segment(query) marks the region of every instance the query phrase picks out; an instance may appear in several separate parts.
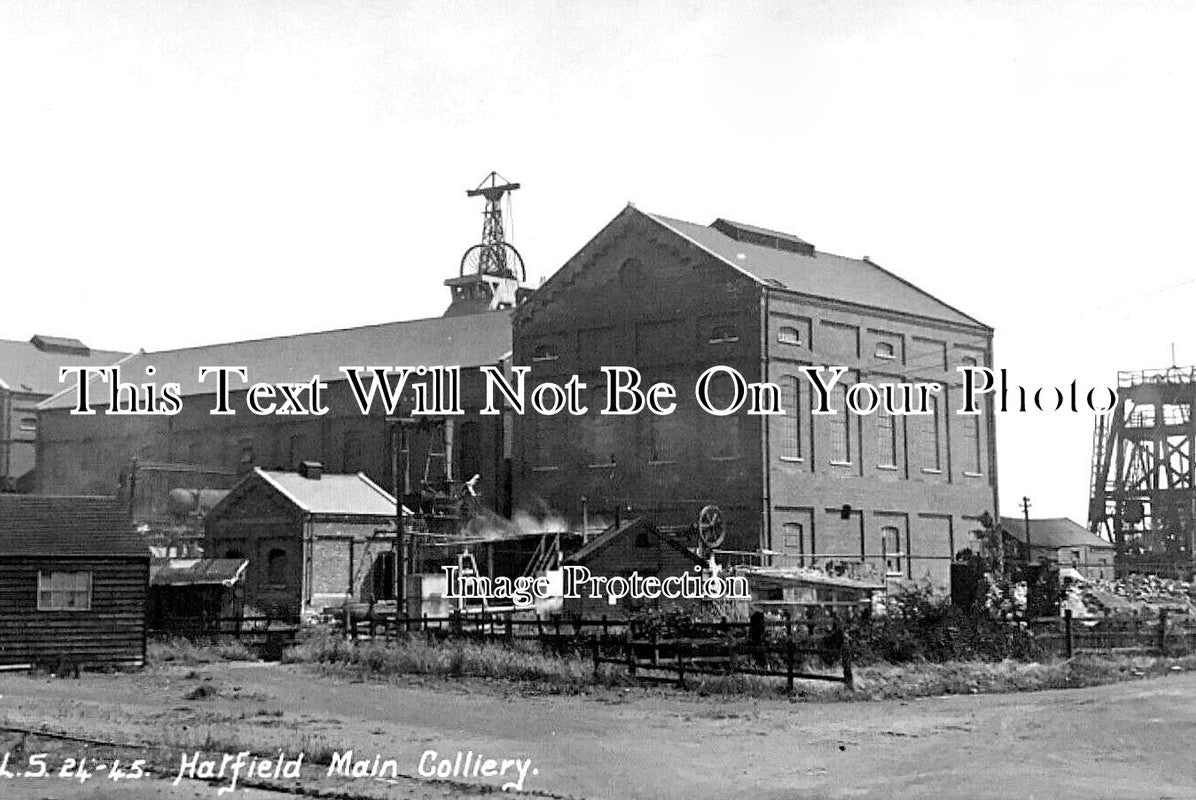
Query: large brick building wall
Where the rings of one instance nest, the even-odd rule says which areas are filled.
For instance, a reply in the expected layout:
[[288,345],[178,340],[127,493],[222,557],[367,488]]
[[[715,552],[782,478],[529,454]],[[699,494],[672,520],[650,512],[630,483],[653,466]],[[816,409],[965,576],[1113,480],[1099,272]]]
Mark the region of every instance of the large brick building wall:
[[[594,412],[578,417],[525,415],[516,420],[515,505],[526,508],[551,508],[576,524],[584,512],[594,517],[646,512],[661,525],[693,525],[703,505],[718,504],[728,524],[725,550],[774,552],[773,563],[816,565],[832,559],[868,562],[892,578],[946,581],[952,554],[968,544],[975,517],[998,506],[991,408],[979,417],[957,416],[959,364],[992,364],[992,330],[870,262],[824,254],[796,237],[721,220],[707,227],[643,213],[629,205],[552,278],[515,315],[514,364],[530,366],[533,383],[579,374],[591,387],[591,406],[600,406],[600,366],[628,365],[640,368],[646,384],[666,380],[678,388],[678,410],[671,416],[604,417]],[[940,381],[945,387],[931,416],[812,415],[809,383],[798,370],[809,365],[846,366],[845,382]],[[781,385],[786,416],[716,416],[699,409],[691,392],[700,373],[714,364],[732,366],[750,380]]]
[[[133,459],[162,464],[188,464],[241,475],[256,466],[286,470],[305,460],[320,461],[331,472],[364,473],[384,487],[393,487],[394,432],[379,401],[367,416],[361,413],[340,366],[389,366],[446,365],[462,367],[461,404],[466,413],[451,418],[449,469],[455,479],[481,475],[476,487],[484,504],[499,512],[509,511],[506,443],[502,416],[479,416],[484,399],[480,365],[502,365],[511,348],[510,311],[501,310],[267,339],[139,354],[122,363],[122,381],[130,383],[179,381],[182,391],[182,410],[171,416],[106,415],[108,385],[94,380],[90,388],[98,414],[89,416],[72,414],[77,392],[71,387],[40,406],[40,491],[51,493],[114,492]],[[323,398],[329,412],[321,416],[253,415],[245,406],[246,385],[234,379],[230,396],[235,415],[213,415],[215,380],[197,381],[200,366],[245,366],[251,382],[308,382],[317,375],[329,384]],[[408,451],[399,460],[405,490],[418,491],[426,471],[433,480],[444,476],[445,460],[426,456],[445,449],[445,430],[412,431]],[[399,414],[411,412],[412,391],[405,391]],[[165,492],[146,501],[161,505]],[[149,366],[154,368],[153,378],[145,377]],[[212,483],[211,475],[194,479]],[[186,485],[187,474],[176,477]]]

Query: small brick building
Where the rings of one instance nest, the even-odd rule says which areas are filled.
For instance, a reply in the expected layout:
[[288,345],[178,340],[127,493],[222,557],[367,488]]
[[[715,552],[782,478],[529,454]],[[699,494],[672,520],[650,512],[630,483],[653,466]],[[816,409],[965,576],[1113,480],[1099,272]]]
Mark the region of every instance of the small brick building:
[[109,497],[55,497],[0,494],[0,665],[141,666],[145,659],[146,605],[150,551],[130,523],[126,510]]
[[325,474],[320,464],[306,461],[297,472],[254,469],[209,513],[205,521],[205,557],[249,560],[243,588],[246,612],[294,619],[345,603],[394,600],[394,497],[363,474]]

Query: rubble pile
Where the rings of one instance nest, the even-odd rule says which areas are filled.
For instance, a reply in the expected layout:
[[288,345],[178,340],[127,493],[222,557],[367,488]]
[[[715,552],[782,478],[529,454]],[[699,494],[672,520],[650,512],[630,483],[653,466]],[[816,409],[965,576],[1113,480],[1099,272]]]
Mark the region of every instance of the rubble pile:
[[1066,590],[1062,608],[1071,609],[1074,616],[1095,616],[1118,615],[1154,616],[1164,609],[1169,612],[1196,616],[1196,600],[1193,596],[1193,583],[1150,575],[1132,575],[1114,580],[1093,580],[1071,583]]

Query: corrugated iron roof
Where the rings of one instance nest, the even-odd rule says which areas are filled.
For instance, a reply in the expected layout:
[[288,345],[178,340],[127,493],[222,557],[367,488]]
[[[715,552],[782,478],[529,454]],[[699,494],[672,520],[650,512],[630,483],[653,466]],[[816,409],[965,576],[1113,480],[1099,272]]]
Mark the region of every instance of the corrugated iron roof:
[[[177,380],[181,396],[214,393],[215,376],[200,384],[197,370],[203,366],[247,367],[250,382],[310,382],[314,375],[329,383],[345,379],[341,366],[460,366],[466,368],[498,363],[512,348],[511,310],[504,310],[460,316],[432,318],[163,351],[138,353],[121,366],[127,381],[141,382],[147,365],[155,366],[154,380],[160,384]],[[40,404],[39,409],[71,408],[77,399],[73,385]],[[106,384],[92,390],[95,407],[106,406]],[[235,377],[232,383],[234,391],[244,385]]]
[[249,562],[245,559],[171,558],[151,562],[150,585],[161,586],[220,585],[231,587],[243,579]]
[[[1048,547],[1052,548],[1085,546],[1111,549],[1115,546],[1110,542],[1094,534],[1068,517],[1030,519],[1030,529],[1031,543],[1033,547]],[[1000,522],[1002,528],[1008,535],[1021,542],[1025,542],[1025,522],[1023,518],[1002,516]]]
[[[350,474],[339,474],[324,472],[319,479],[310,479],[294,472],[266,470],[256,468],[247,481],[255,476],[267,482],[305,512],[313,514],[378,516],[393,517],[395,510],[395,498],[362,473]],[[229,497],[239,494],[235,488]]]
[[0,556],[143,556],[148,559],[150,555],[149,547],[134,528],[124,505],[112,497],[78,496],[52,496],[0,494]]
[[[45,395],[52,395],[63,389],[64,385],[58,381],[60,367],[85,366],[110,366],[128,354],[113,351],[91,350],[86,354],[67,352],[57,348],[44,349],[37,347],[33,341],[0,340],[0,386],[13,391]],[[45,341],[60,341],[41,336],[35,338]],[[66,342],[72,342],[76,340],[60,340]]]
[[[879,309],[892,310],[973,327],[988,328],[983,324],[870,261],[839,256],[814,250],[811,255],[784,250],[735,239],[716,228],[645,212],[640,212],[759,282],[805,294]],[[730,223],[745,229],[802,242],[794,236],[738,223]]]

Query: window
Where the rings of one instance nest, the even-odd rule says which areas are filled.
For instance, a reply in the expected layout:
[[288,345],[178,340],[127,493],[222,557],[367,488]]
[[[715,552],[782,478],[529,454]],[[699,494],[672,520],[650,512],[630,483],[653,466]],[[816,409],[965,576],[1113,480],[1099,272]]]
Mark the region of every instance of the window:
[[532,356],[532,361],[537,362],[554,361],[558,359],[558,353],[554,346],[547,344],[539,344],[534,349]]
[[535,469],[554,469],[558,466],[557,429],[560,423],[551,418],[543,417],[533,418],[532,453],[532,464]]
[[372,573],[373,593],[374,600],[391,600],[395,599],[396,579],[396,572],[395,568],[396,560],[394,551],[388,551],[375,556]]
[[777,419],[777,424],[780,447],[779,456],[783,459],[797,460],[802,459],[800,389],[800,383],[796,377],[787,375],[781,378],[781,406],[785,413]]
[[676,463],[680,454],[684,427],[677,415],[679,411],[674,410],[673,414],[667,415],[646,414],[646,419],[648,427],[649,447],[649,463]]
[[798,563],[804,565],[804,529],[802,524],[789,522],[782,525],[782,546],[784,555],[798,558]]
[[240,464],[247,467],[254,463],[255,459],[254,445],[252,439],[241,439],[238,443],[240,454]]
[[784,326],[779,329],[778,337],[778,341],[785,344],[802,345],[801,333],[798,328],[790,326]]
[[615,463],[616,440],[616,423],[617,417],[601,414],[599,410],[605,406],[605,385],[599,385],[592,388],[589,405],[590,413],[579,418],[579,422],[583,427],[586,458],[589,466],[608,466]]
[[962,421],[963,439],[963,455],[966,460],[964,469],[965,473],[976,475],[981,473],[981,418],[978,414],[970,417],[963,417]]
[[966,356],[961,359],[962,366],[974,367],[978,365],[978,358],[970,356]]
[[1073,549],[1071,552],[1071,557],[1073,564],[1078,564],[1081,560],[1081,551]]
[[355,473],[362,469],[363,452],[361,436],[358,431],[347,431],[343,441],[342,468],[345,473]]
[[[740,457],[740,437],[741,415],[736,413],[725,416],[718,416],[703,414],[706,420],[707,453],[712,460],[730,460]],[[713,407],[720,408],[729,407],[733,401],[735,388],[732,380],[726,373],[719,373],[713,377],[709,384],[709,394]]]
[[831,463],[844,464],[851,464],[851,419],[847,408],[846,397],[848,389],[847,385],[839,384],[831,394],[830,408],[835,412],[833,416],[826,417],[830,422],[831,426],[830,457]]
[[25,432],[36,432],[37,428],[37,421],[36,417],[23,417],[20,422],[20,431]]
[[881,341],[876,344],[875,353],[875,357],[887,360],[892,360],[896,359],[896,352],[895,347],[891,342]]
[[285,550],[281,548],[275,548],[269,551],[267,562],[267,580],[268,584],[276,586],[286,585],[286,581],[287,554]]
[[38,611],[91,611],[92,593],[92,573],[88,571],[66,571],[38,572]]
[[896,527],[886,526],[881,529],[882,544],[886,575],[892,577],[901,577],[905,575],[905,557],[900,530]]
[[622,285],[626,288],[633,289],[641,287],[646,278],[645,268],[640,260],[632,258],[625,261],[620,267],[619,278]]
[[932,471],[941,471],[941,448],[939,426],[939,397],[931,395],[928,399],[927,409],[929,413],[916,417],[920,422],[920,430],[918,439],[922,455],[921,459],[922,469]]
[[733,327],[725,326],[719,326],[712,329],[709,339],[709,344],[727,344],[739,342],[739,336]]
[[897,434],[896,417],[881,410],[877,412],[877,444],[878,466],[888,468],[897,468]]

